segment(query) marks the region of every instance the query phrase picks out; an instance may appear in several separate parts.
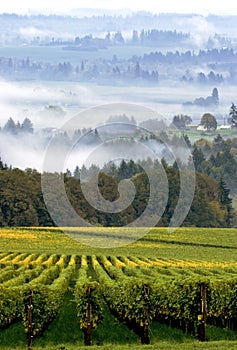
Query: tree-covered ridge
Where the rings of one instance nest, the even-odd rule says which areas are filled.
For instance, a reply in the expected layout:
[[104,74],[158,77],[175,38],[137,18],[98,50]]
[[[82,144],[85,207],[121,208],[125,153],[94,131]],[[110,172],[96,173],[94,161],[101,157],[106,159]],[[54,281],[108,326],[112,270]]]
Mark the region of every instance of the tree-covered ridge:
[[[127,163],[123,162],[117,167],[111,166],[111,173],[114,171],[113,175],[102,172],[99,175],[98,183],[100,191],[104,198],[110,201],[115,201],[118,197],[118,184],[121,179],[127,178],[131,178],[136,188],[136,194],[134,200],[126,209],[119,213],[106,213],[96,209],[87,202],[82,192],[80,180],[71,176],[64,175],[65,188],[69,199],[73,207],[82,218],[94,225],[111,226],[123,226],[132,222],[142,214],[146,208],[150,193],[150,186],[148,178],[146,174],[141,167],[132,161]],[[0,226],[50,226],[55,225],[49,215],[44,202],[41,190],[41,174],[34,170],[29,169],[25,171],[17,169],[9,169],[1,163],[0,178]],[[223,180],[219,183],[207,175],[196,173],[196,186],[194,198],[188,215],[182,225],[187,226],[210,227],[229,227],[231,223],[232,211],[231,200],[229,196],[229,192]],[[168,200],[166,204],[163,191],[165,184],[164,174],[159,163],[154,163],[150,161],[150,169],[156,190],[155,196],[158,198],[158,206],[152,207],[150,215],[156,214],[161,208],[165,208],[164,212],[157,226],[168,226],[172,217],[179,197],[180,189],[180,184],[179,171],[176,165],[168,166],[164,160],[162,164],[165,169],[168,182]],[[51,207],[58,208],[61,200],[61,193],[57,193],[57,197],[53,196],[55,201]],[[67,217],[68,213],[61,209],[61,215]],[[189,173],[188,169],[186,175],[188,180]],[[146,220],[141,224],[146,226]]]
[[[142,56],[134,55],[128,58],[120,57],[119,54],[111,54],[110,58],[100,57],[90,58],[89,53],[99,50],[111,49],[118,46],[118,50],[123,50],[136,44],[144,45],[142,41],[135,42],[133,37],[130,43],[125,42],[120,31],[112,35],[108,33],[105,39],[93,38],[90,34],[82,38],[77,37],[71,42],[54,42],[49,45],[58,46],[58,49],[76,51],[88,52],[88,59],[80,58],[77,63],[72,59],[61,61],[55,64],[55,62],[40,60],[29,56],[22,58],[11,56],[4,56],[0,57],[0,73],[3,78],[19,81],[31,80],[62,81],[99,82],[104,85],[111,84],[111,80],[115,83],[132,84],[139,82],[155,85],[159,82],[169,81],[169,79],[177,79],[182,82],[192,84],[197,83],[203,85],[219,85],[224,82],[232,84],[236,84],[236,75],[235,71],[237,54],[232,48],[228,48],[200,50],[196,54],[190,50],[170,52],[154,51],[146,53]],[[153,32],[165,37],[166,36],[170,38],[181,36],[181,38],[186,36],[174,32],[152,30],[145,35],[145,44],[149,44],[149,38]],[[153,42],[155,47],[157,41]],[[173,69],[171,73],[170,65]],[[48,45],[43,48],[46,50]]]

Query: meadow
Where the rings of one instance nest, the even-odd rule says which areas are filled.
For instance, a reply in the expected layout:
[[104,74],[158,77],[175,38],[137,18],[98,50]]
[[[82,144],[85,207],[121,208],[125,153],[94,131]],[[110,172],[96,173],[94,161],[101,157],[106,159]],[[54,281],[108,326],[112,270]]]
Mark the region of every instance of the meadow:
[[[120,239],[124,234],[124,228],[85,228],[71,229],[68,235],[58,228],[42,227],[28,227],[23,228],[0,228],[0,252],[17,252],[57,254],[75,254],[80,255],[87,254],[123,255],[127,256],[130,255],[152,257],[170,259],[191,259],[209,261],[236,261],[237,243],[236,228],[225,229],[217,228],[179,228],[171,233],[167,228],[152,228],[149,233],[134,243],[120,247]],[[100,242],[105,236],[110,237],[114,241],[117,236],[118,243],[118,247],[108,248],[99,248]],[[75,240],[71,237],[76,230],[79,240]],[[81,243],[86,236],[89,244],[87,245]]]
[[[237,263],[236,258],[237,245],[236,229],[220,229],[180,228],[172,232],[164,228],[155,228],[139,240],[126,246],[109,248],[100,248],[94,245],[102,239],[110,237],[114,241],[116,234],[119,243],[124,237],[124,231],[119,228],[89,228],[71,229],[70,235],[65,234],[58,228],[23,228],[0,228],[0,349],[25,349],[31,335],[34,343],[28,346],[34,349],[85,349],[84,345],[88,335],[88,316],[90,325],[89,331],[91,348],[120,350],[145,348],[150,349],[233,349],[237,348],[236,318]],[[207,303],[205,332],[208,342],[199,342],[201,304],[200,287],[204,283],[207,290]],[[33,297],[32,325],[29,329],[29,294]],[[85,245],[80,242],[86,237],[94,246]],[[77,241],[71,237],[77,230]]]

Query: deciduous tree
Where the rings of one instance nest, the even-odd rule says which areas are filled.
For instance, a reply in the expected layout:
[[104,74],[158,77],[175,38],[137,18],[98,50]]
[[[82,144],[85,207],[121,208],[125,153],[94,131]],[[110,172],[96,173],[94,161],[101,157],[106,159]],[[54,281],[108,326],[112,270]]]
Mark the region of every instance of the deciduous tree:
[[206,113],[202,116],[201,121],[200,125],[201,124],[207,131],[213,130],[216,130],[217,126],[217,122],[215,117],[211,114],[210,113]]

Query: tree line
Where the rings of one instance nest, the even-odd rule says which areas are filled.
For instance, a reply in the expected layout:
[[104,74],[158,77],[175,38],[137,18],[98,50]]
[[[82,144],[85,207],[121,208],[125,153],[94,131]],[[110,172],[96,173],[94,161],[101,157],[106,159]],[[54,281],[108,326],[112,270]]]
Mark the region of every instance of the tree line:
[[[234,82],[236,78],[235,63],[237,54],[231,49],[221,49],[201,50],[196,54],[189,50],[184,52],[168,52],[164,53],[160,51],[152,52],[141,56],[135,55],[127,59],[123,59],[119,58],[115,55],[109,59],[102,58],[81,60],[78,64],[73,64],[69,61],[60,62],[56,64],[49,62],[42,62],[33,60],[29,57],[22,59],[14,57],[0,57],[0,74],[6,78],[16,80],[29,80],[36,79],[58,81],[56,80],[73,81],[101,81],[104,83],[109,83],[111,79],[127,82],[139,79],[140,80],[152,83],[157,83],[161,79],[165,79],[164,75],[159,75],[159,69],[167,66],[176,64],[183,67],[183,73],[178,72],[180,81],[192,83],[197,82],[201,84],[219,84],[225,81]],[[75,38],[75,43],[62,48],[68,50],[96,51],[95,40],[90,35],[83,38]],[[199,72],[194,74],[187,68],[187,64],[193,66],[207,64],[210,69],[209,73]],[[225,64],[228,71],[228,75],[218,72],[223,69],[223,64]],[[123,41],[121,33],[116,33],[116,37],[118,42]],[[96,44],[102,46],[101,39],[96,39],[99,44]],[[109,43],[111,39],[107,39]]]
[[32,121],[28,118],[25,118],[21,124],[19,121],[15,122],[12,117],[10,117],[2,128],[0,126],[0,131],[10,134],[15,135],[22,133],[33,133],[34,131],[33,125]]
[[[118,184],[121,179],[131,178],[136,189],[136,194],[134,200],[126,209],[119,213],[106,213],[96,209],[87,202],[82,191],[80,180],[75,176],[64,175],[64,182],[67,195],[75,211],[85,220],[94,225],[103,226],[124,226],[136,220],[145,211],[150,195],[150,184],[147,176],[141,166],[132,161],[127,163],[123,161],[119,167],[113,166],[105,172],[101,170],[98,179],[99,191],[106,200],[113,201],[119,198]],[[45,205],[41,188],[41,174],[35,170],[29,169],[23,170],[9,168],[0,161],[0,226],[55,226],[49,214]],[[206,174],[196,173],[196,186],[194,198],[188,215],[182,225],[187,226],[210,227],[231,227],[232,209],[232,203],[229,192],[223,179],[218,182]],[[169,165],[163,160],[161,165],[165,170],[168,181],[168,202],[164,202],[163,190],[166,185],[160,162],[150,162],[150,168],[157,193],[155,195],[158,200],[158,207],[165,208],[164,212],[157,226],[168,226],[173,215],[180,194],[180,176],[177,164]],[[61,198],[61,192],[53,195],[55,203],[52,203],[52,208],[58,208]],[[150,215],[156,214],[159,208],[153,207]],[[67,213],[62,209],[61,215],[67,219]],[[186,174],[188,182],[189,171]]]

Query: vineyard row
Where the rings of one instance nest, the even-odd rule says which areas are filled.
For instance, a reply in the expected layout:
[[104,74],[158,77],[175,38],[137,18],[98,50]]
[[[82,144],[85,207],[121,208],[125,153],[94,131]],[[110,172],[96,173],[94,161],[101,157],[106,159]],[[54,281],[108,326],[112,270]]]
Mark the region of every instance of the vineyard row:
[[103,320],[105,304],[118,319],[139,335],[142,343],[149,343],[150,326],[153,320],[165,323],[172,327],[177,327],[196,336],[201,340],[205,340],[205,323],[237,330],[237,268],[235,264],[205,267],[202,262],[188,261],[185,268],[185,261],[179,262],[145,258],[106,256],[87,256],[47,254],[0,254],[0,328],[8,327],[14,322],[22,320],[25,326],[29,346],[32,345],[33,338],[41,334],[51,321],[55,318],[69,288],[73,288],[74,298],[80,327],[84,333],[85,344],[89,345],[91,341],[92,331]]

